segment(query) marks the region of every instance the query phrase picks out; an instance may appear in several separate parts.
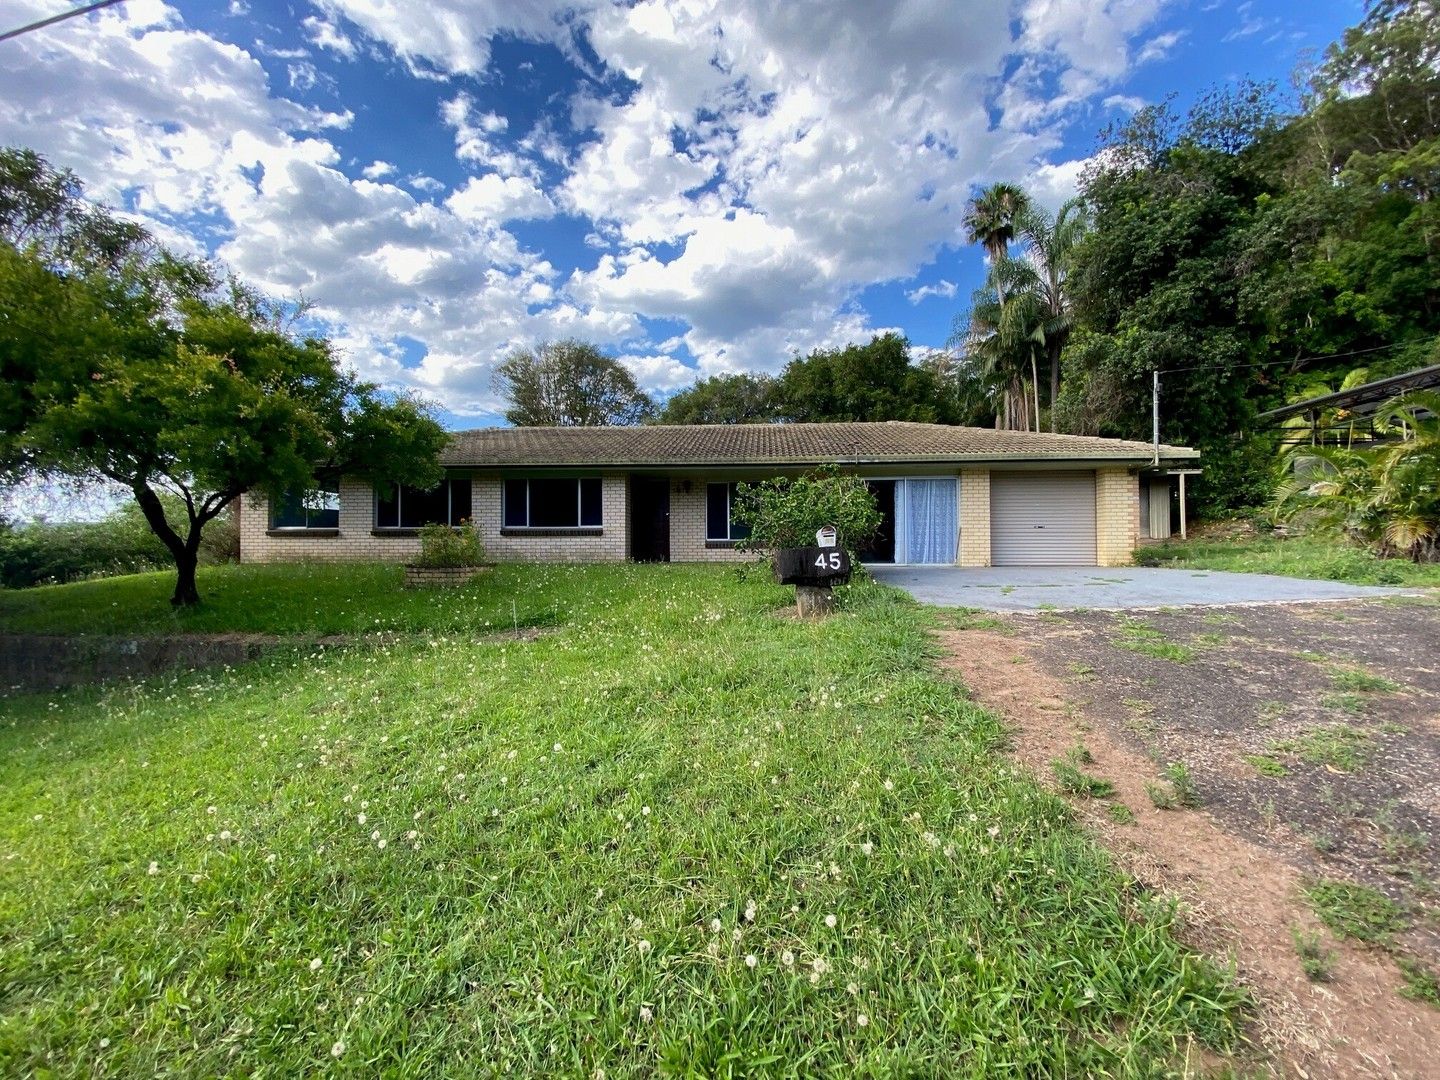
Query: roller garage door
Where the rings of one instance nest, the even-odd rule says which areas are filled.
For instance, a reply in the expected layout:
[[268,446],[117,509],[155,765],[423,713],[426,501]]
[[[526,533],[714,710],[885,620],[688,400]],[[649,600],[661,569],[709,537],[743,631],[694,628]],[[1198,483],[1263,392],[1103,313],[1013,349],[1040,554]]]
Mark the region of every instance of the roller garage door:
[[991,472],[991,562],[997,566],[1096,566],[1096,516],[1094,471],[1077,472]]

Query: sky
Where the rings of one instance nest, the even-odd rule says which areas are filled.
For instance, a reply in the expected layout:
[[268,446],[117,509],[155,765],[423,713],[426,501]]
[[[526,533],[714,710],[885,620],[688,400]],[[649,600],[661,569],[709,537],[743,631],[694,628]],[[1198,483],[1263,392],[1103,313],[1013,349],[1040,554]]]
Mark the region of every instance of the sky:
[[[170,247],[215,258],[276,297],[305,300],[344,361],[369,379],[434,400],[449,428],[503,423],[491,372],[511,350],[569,336],[589,340],[620,360],[659,398],[712,373],[779,370],[793,355],[899,330],[919,349],[943,347],[985,271],[980,251],[964,242],[963,207],[980,184],[1017,181],[1052,208],[1069,196],[1102,127],[1174,92],[1182,106],[1207,88],[1246,76],[1288,84],[1293,68],[1363,16],[1360,0],[1014,0],[1004,3],[933,0],[680,0],[623,4],[526,0],[216,0],[190,3],[132,0],[0,44],[0,144],[30,146],[81,177],[89,195],[139,219]],[[0,32],[76,5],[62,0],[0,0]]]

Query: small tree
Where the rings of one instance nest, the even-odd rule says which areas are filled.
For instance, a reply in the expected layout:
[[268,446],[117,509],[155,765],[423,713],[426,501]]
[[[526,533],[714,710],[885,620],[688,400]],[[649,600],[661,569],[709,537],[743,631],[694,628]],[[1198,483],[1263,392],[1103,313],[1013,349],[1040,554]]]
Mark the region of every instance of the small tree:
[[814,545],[816,531],[829,524],[837,529],[840,541],[855,559],[857,551],[879,530],[882,519],[875,497],[864,480],[851,474],[842,474],[835,465],[821,467],[805,477],[782,477],[756,484],[738,484],[734,515],[737,521],[750,527],[750,537],[741,543],[746,549],[761,550]]
[[653,415],[654,403],[641,391],[630,372],[616,360],[601,353],[595,346],[571,338],[515,351],[496,369],[493,385],[511,403],[504,416],[512,425],[545,427],[568,426],[633,425],[641,423]]
[[433,485],[442,476],[437,457],[448,438],[423,403],[391,396],[339,369],[328,341],[297,334],[282,308],[204,263],[171,256],[139,228],[117,223],[105,209],[83,202],[78,182],[28,151],[0,151],[0,400],[0,477],[106,478],[126,488],[178,569],[174,605],[198,603],[196,572],[203,530],[245,492],[313,490],[321,473],[361,471],[381,482]]

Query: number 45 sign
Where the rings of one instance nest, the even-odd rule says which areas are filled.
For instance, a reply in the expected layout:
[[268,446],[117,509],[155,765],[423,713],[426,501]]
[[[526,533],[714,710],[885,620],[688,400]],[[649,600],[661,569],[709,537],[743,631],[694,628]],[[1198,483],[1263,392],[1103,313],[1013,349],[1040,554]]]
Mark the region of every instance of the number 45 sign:
[[839,572],[846,568],[844,564],[843,553],[841,549],[831,549],[827,551],[822,550],[815,559],[813,564],[822,574]]

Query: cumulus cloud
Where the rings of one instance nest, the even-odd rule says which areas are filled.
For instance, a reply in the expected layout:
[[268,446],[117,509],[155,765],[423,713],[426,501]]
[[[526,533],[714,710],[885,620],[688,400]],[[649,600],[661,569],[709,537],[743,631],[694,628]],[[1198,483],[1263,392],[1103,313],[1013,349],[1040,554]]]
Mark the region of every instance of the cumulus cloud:
[[921,286],[906,292],[906,297],[912,305],[917,305],[929,297],[953,298],[957,291],[957,284],[943,279],[935,283]]
[[[579,336],[612,348],[647,387],[664,392],[701,375],[745,369],[776,370],[795,354],[880,333],[854,298],[872,284],[906,282],[961,236],[960,218],[974,185],[998,178],[1023,178],[1048,206],[1072,194],[1084,161],[1049,162],[1066,116],[1082,103],[1132,104],[1116,86],[1134,66],[1173,48],[1179,34],[1155,33],[1166,0],[1013,0],[1009,19],[982,5],[918,0],[877,7],[818,0],[617,4],[502,0],[314,0],[298,31],[315,55],[289,57],[289,85],[276,88],[248,49],[185,27],[177,10],[155,0],[138,0],[12,44],[0,139],[32,145],[80,171],[94,194],[122,205],[168,237],[193,237],[266,289],[309,297],[353,364],[370,376],[430,393],[458,414],[493,412],[490,370],[511,347],[548,337]],[[454,189],[379,146],[357,160],[348,112],[315,109],[285,95],[311,88],[346,61],[389,55],[434,84],[434,107],[466,178]],[[568,98],[551,99],[518,130],[488,91],[492,42],[500,36],[555,45],[585,76]],[[563,215],[573,218],[583,257],[557,266],[518,240],[512,224]],[[907,291],[911,303],[956,293],[944,280]],[[648,340],[642,319],[676,320],[659,346]],[[22,0],[19,18],[51,9],[43,0]]]

